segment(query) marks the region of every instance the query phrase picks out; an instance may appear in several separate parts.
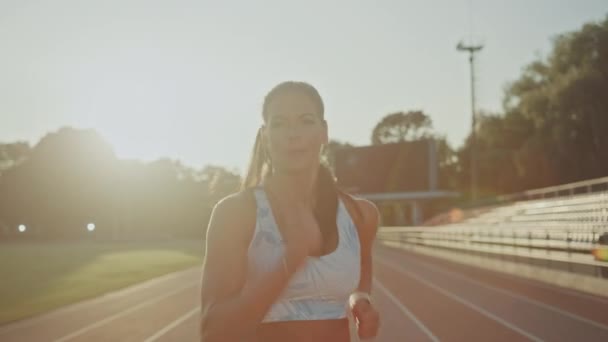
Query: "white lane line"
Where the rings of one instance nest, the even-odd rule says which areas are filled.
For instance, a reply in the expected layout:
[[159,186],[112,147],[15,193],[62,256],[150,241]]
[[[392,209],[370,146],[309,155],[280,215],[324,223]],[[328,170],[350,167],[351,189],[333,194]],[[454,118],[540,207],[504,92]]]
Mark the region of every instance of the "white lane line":
[[506,327],[515,331],[525,336],[534,341],[543,341],[542,339],[510,323],[488,311],[463,298],[444,289],[409,271],[403,269],[391,261],[386,260],[383,258],[376,257],[377,261],[379,258],[380,262],[394,269],[399,272],[411,277],[450,298],[492,319]]
[[431,269],[439,273],[442,273],[453,277],[458,278],[481,287],[491,291],[494,291],[503,294],[512,298],[518,299],[532,305],[535,305],[554,312],[593,326],[603,330],[608,330],[608,326],[599,322],[591,320],[563,310],[553,306],[533,299],[507,290],[490,286],[466,276],[461,275],[435,266],[425,262],[417,260],[408,260],[408,262],[416,263],[427,269]]
[[[530,285],[553,291],[559,293],[581,298],[587,300],[604,304],[608,304],[608,300],[601,297],[597,297],[593,295],[580,292],[566,288],[560,287],[557,285],[546,285],[538,280],[525,278],[521,277],[517,277],[517,281],[525,282]],[[497,271],[493,271],[493,274],[500,277],[504,279],[513,279],[513,277],[507,274],[501,273]]]
[[174,279],[185,274],[193,271],[193,269],[188,269],[171,273],[148,280],[141,283],[137,284],[102,295],[99,297],[76,303],[44,313],[38,316],[11,323],[5,327],[0,328],[0,335],[7,333],[14,330],[27,327],[56,317],[63,314],[67,314],[80,309],[90,309],[90,306],[123,296],[130,293],[152,287],[153,286],[161,282]]
[[380,283],[381,282],[374,277],[374,286],[377,286],[401,311],[415,323],[417,327],[421,329],[433,342],[439,342],[440,340],[420,321],[406,306],[401,303],[399,299],[394,296],[389,290]]
[[168,332],[188,319],[196,314],[200,313],[200,306],[197,307],[189,311],[160,330],[153,335],[145,339],[144,342],[151,342],[155,341]]
[[[528,284],[555,292],[577,297],[604,304],[608,304],[608,299],[594,295],[567,288],[561,287],[557,285],[549,285],[544,283],[540,280],[522,277],[517,277],[517,281],[526,283]],[[514,279],[513,275],[501,272],[495,269],[488,268],[484,268],[464,263],[456,262],[459,265],[485,270],[491,272],[495,275],[505,279]],[[392,248],[382,245],[384,252],[391,253],[409,253],[405,256],[412,254],[423,256],[427,255],[420,253],[416,253],[416,251],[409,251],[399,250],[397,251]],[[449,262],[447,259],[436,257],[438,259]]]
[[[553,286],[546,285],[537,280],[533,280],[525,278],[518,278],[518,282],[519,281],[525,282],[531,285],[550,290],[556,292],[568,295],[585,299],[591,301],[598,302],[602,304],[608,304],[608,300],[600,297],[595,297],[591,295],[584,293],[575,292],[575,290],[571,290],[566,288],[558,287],[557,285]],[[495,273],[500,277],[509,279],[509,276],[501,273]]]
[[54,340],[54,342],[63,342],[85,333],[91,330],[101,326],[107,323],[129,314],[140,309],[154,304],[162,300],[178,293],[182,291],[193,287],[199,284],[196,282],[175,289],[172,291],[168,292],[161,296],[150,299],[146,301],[140,303],[128,309],[107,317],[92,324],[83,327],[65,336],[58,339]]

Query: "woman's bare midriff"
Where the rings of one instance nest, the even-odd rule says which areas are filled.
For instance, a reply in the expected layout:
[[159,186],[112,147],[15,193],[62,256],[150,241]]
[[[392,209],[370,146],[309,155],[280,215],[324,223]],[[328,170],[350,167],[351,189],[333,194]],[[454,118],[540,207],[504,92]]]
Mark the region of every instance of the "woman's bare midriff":
[[265,323],[260,324],[255,334],[254,342],[282,342],[286,341],[293,342],[325,342],[350,342],[349,323],[348,319],[336,319],[333,320],[290,321]]

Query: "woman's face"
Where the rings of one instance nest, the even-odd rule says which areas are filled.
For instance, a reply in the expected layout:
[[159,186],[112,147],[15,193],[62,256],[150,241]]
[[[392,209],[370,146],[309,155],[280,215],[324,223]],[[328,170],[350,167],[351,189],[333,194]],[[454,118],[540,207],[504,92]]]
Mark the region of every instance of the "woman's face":
[[267,116],[264,134],[265,145],[271,157],[273,166],[276,170],[291,172],[309,169],[315,169],[319,164],[319,157],[322,146],[328,142],[327,126],[322,119],[319,106],[310,96],[297,92],[285,92],[272,99],[267,105]]

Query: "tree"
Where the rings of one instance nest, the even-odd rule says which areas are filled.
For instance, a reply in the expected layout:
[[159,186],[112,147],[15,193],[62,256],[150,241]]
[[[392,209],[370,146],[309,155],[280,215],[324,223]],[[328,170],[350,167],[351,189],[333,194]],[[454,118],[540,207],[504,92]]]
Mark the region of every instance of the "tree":
[[[497,193],[512,192],[593,178],[608,175],[608,134],[608,82],[608,15],[603,22],[585,24],[580,30],[559,35],[554,40],[552,50],[547,58],[534,61],[525,67],[521,76],[507,87],[503,101],[504,113],[480,118],[478,130],[480,185],[488,191]],[[462,161],[468,160],[469,141],[467,141],[459,153]],[[467,172],[468,166],[462,163],[462,168]]]
[[148,237],[177,236],[203,238],[212,206],[221,198],[238,189],[240,178],[238,174],[217,166],[209,166],[200,171],[186,167],[177,160],[163,158],[150,162],[117,159],[110,144],[105,141],[93,130],[82,130],[65,127],[44,137],[27,154],[27,158],[8,169],[0,177],[0,236],[17,234],[16,227],[20,224],[26,224],[28,233],[23,236],[52,237],[88,237],[92,234],[85,229],[87,223],[96,223],[95,236],[106,238],[142,239]]
[[390,114],[382,118],[374,128],[372,134],[372,144],[376,145],[380,144],[404,142],[412,142],[427,139],[435,140],[437,151],[440,187],[453,189],[457,186],[458,160],[458,155],[448,142],[445,136],[439,134],[434,131],[432,121],[430,117],[421,111],[410,111],[406,112],[398,112]]
[[437,134],[435,134],[434,138],[436,145],[438,165],[438,180],[439,182],[438,187],[442,189],[458,189],[458,174],[459,170],[458,165],[459,157],[457,153],[448,142],[445,136]]
[[28,156],[31,150],[29,143],[25,142],[14,142],[16,143],[0,144],[0,175],[4,171],[16,166],[24,161]]
[[103,221],[108,216],[115,201],[115,158],[112,148],[94,130],[81,130],[65,127],[58,131],[47,135],[33,148],[24,161],[4,172],[0,180],[0,204],[0,213],[12,223],[28,223],[38,231],[54,235],[69,234],[76,231],[81,231],[89,220]]
[[393,143],[418,140],[432,136],[432,120],[425,114],[421,111],[410,111],[408,112],[398,112],[387,115],[374,127],[371,140],[374,145],[380,144]]
[[[478,173],[478,192],[484,197],[526,189],[526,184],[522,183],[523,170],[517,168],[517,152],[520,148],[525,138],[532,130],[527,121],[518,119],[514,116],[504,117],[498,113],[490,113],[478,112],[476,145]],[[471,139],[470,135],[458,152],[459,167],[458,188],[466,194],[470,188],[470,167]]]
[[331,139],[324,149],[322,155],[322,159],[333,172],[335,172],[335,155],[337,151],[341,149],[355,147],[349,143]]

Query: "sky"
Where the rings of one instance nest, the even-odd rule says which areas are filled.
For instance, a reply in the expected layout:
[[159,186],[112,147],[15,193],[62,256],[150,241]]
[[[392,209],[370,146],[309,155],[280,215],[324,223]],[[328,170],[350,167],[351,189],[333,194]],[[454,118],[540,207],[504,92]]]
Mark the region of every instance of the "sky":
[[436,131],[447,136],[454,148],[460,146],[470,129],[471,110],[468,56],[455,48],[459,40],[484,44],[476,64],[477,109],[499,113],[506,84],[517,79],[525,65],[550,53],[551,41],[557,34],[579,29],[585,22],[602,20],[608,13],[606,0],[373,0],[242,1],[136,0],[0,0],[0,142],[29,141],[34,146],[43,136],[64,126],[96,129],[113,147],[118,157],[150,161],[166,156],[198,169],[208,164],[221,165],[242,172],[247,164],[257,129],[261,124],[262,99],[273,86],[288,79],[313,83],[324,99],[331,138],[357,145],[369,145],[372,128],[385,115],[397,111],[422,110],[431,117]]

